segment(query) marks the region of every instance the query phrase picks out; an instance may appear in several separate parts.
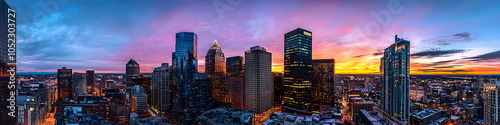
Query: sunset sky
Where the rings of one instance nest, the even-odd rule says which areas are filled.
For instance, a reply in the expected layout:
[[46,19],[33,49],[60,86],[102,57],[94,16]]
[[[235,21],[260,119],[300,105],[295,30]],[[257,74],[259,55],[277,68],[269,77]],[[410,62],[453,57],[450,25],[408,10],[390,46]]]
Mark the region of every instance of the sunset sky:
[[321,59],[332,58],[336,59],[335,70],[336,74],[378,74],[381,54],[384,49],[394,42],[395,34],[411,42],[411,74],[500,74],[500,1],[431,1],[407,0],[355,1],[285,0],[276,1],[272,0],[195,0],[152,1],[120,0],[55,0],[48,2],[41,0],[5,0],[17,13],[18,68],[19,72],[56,72],[58,68],[67,67],[79,72],[92,68],[99,73],[124,73],[126,64],[131,57],[140,64],[142,73],[149,73],[162,63],[171,63],[171,54],[174,50],[176,32],[195,32],[198,36],[199,71],[204,72],[204,57],[212,43],[216,39],[227,57],[241,56],[252,46],[259,45],[264,47],[273,54],[273,71],[283,70],[283,52],[284,34],[299,27],[311,31],[313,35],[313,59]]

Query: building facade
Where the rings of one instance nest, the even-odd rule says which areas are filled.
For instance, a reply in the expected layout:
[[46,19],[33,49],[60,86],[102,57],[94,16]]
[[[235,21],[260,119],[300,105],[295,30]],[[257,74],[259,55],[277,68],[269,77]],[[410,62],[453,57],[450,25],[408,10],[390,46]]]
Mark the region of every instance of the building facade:
[[335,90],[334,83],[334,66],[335,60],[333,59],[314,59],[313,61],[312,59],[313,71],[312,98],[312,105],[313,111],[319,111],[321,106],[321,105],[334,106],[336,98],[335,97],[334,88]]
[[154,69],[152,76],[152,86],[151,90],[152,92],[151,97],[152,95],[151,104],[152,108],[156,111],[157,115],[159,114],[162,115],[166,115],[167,112],[172,109],[172,99],[171,101],[172,95],[171,96],[172,90],[171,85],[173,82],[173,71],[171,66],[170,68],[168,63],[163,63],[161,67],[158,67]]
[[312,108],[311,100],[312,92],[312,69],[313,71],[312,62],[312,32],[299,28],[296,29],[285,34],[284,43],[285,46],[284,49],[284,98],[283,111],[285,112],[299,114],[309,114]]
[[396,34],[395,39],[395,43],[385,49],[383,59],[382,57],[381,64],[382,85],[381,92],[380,109],[385,116],[395,121],[399,124],[409,124],[410,112],[410,60],[410,41],[398,38]]
[[254,46],[249,50],[245,52],[245,67],[246,65],[245,74],[245,107],[246,109],[255,111],[257,113],[262,113],[272,108],[273,106],[273,88],[272,63],[272,53],[267,52],[265,48],[258,46]]
[[58,69],[57,74],[57,82],[58,98],[59,100],[63,100],[69,97],[73,97],[73,90],[74,88],[72,74],[72,69],[67,69],[66,67],[62,67],[62,69]]
[[496,84],[487,84],[485,88],[484,89],[484,100],[485,98],[484,105],[484,121],[486,125],[494,125],[500,123],[500,81],[496,81]]
[[245,92],[244,75],[244,61],[243,57],[239,56],[234,56],[236,57],[230,57],[225,60],[227,61],[226,66],[227,70],[226,74],[226,83],[229,94],[230,101],[233,105],[233,107],[241,109],[244,109],[244,96]]

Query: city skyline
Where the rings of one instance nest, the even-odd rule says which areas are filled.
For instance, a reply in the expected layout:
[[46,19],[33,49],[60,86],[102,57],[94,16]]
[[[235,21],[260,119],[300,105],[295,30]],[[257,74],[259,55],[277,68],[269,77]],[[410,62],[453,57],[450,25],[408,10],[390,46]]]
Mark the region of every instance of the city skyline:
[[[336,59],[336,74],[379,74],[380,54],[385,46],[393,43],[392,38],[395,34],[412,41],[411,62],[411,74],[498,74],[499,68],[500,51],[494,46],[498,41],[494,30],[500,28],[496,25],[488,25],[500,20],[495,7],[499,2],[479,2],[461,1],[456,3],[419,1],[398,1],[401,12],[390,13],[389,1],[367,1],[359,3],[329,1],[317,2],[294,1],[289,3],[277,1],[241,1],[241,3],[229,3],[221,1],[161,1],[167,3],[129,1],[117,3],[112,10],[105,7],[112,1],[71,1],[46,9],[34,2],[28,5],[29,2],[6,0],[18,13],[19,72],[54,72],[61,67],[67,67],[77,72],[83,72],[87,69],[94,69],[96,73],[124,73],[123,63],[132,58],[141,64],[141,73],[150,73],[162,63],[171,62],[171,53],[174,49],[175,33],[182,32],[193,32],[198,34],[199,42],[198,52],[203,52],[198,57],[199,70],[203,73],[205,64],[203,54],[207,52],[213,40],[217,39],[227,57],[242,56],[247,48],[257,45],[267,48],[273,55],[273,71],[281,71],[283,67],[283,34],[297,28],[303,28],[314,32],[313,47],[313,59]],[[376,15],[388,11],[390,19],[387,23],[380,23]],[[365,28],[365,26],[380,26],[379,32],[370,34]],[[231,9],[221,12],[218,5],[228,5]],[[122,11],[127,15],[115,14]]]

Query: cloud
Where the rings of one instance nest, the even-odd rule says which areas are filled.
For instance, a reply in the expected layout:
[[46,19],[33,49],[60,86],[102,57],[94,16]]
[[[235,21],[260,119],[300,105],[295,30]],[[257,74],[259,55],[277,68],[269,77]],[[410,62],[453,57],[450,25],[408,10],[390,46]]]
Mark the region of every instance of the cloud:
[[500,60],[500,50],[498,51],[492,52],[481,55],[480,55],[473,57],[464,58],[464,59],[472,61],[481,62],[491,61],[496,60]]
[[369,54],[365,54],[361,55],[353,56],[353,58],[360,58],[368,55]]
[[434,38],[422,40],[422,42],[428,42],[432,43],[436,45],[443,46],[447,46],[451,44],[451,42],[465,42],[472,41],[474,39],[471,35],[471,33],[467,32],[461,32],[463,33],[458,33],[450,35],[436,37]]
[[416,58],[421,58],[423,57],[428,58],[432,58],[439,57],[448,56],[452,54],[461,53],[463,53],[469,50],[461,49],[454,49],[450,50],[431,50],[420,52],[419,52],[409,55]]
[[450,70],[446,69],[440,70],[442,69],[418,69],[418,71],[425,72],[442,72],[453,73],[466,72],[470,72],[469,70],[459,69],[452,69]]

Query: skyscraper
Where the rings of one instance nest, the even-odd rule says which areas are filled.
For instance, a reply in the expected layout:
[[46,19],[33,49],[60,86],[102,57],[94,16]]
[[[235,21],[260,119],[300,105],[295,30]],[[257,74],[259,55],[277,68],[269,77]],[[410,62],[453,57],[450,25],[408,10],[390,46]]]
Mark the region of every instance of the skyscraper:
[[245,72],[245,107],[246,109],[255,111],[257,113],[262,113],[272,108],[273,104],[273,82],[272,67],[271,69],[272,63],[272,53],[267,52],[265,48],[258,46],[254,46],[249,50],[245,52],[245,67],[246,65]]
[[284,35],[284,74],[284,100],[283,111],[286,112],[300,114],[309,114],[312,108],[311,102],[312,86],[312,32],[299,28],[294,30],[289,32]]
[[1,68],[0,75],[0,107],[2,107],[0,110],[0,123],[5,124],[16,124],[16,116],[18,115],[16,107],[16,95],[10,93],[16,93],[16,83],[17,79],[16,72],[16,36],[16,12],[3,0],[1,0],[0,3],[0,19],[3,21],[0,21],[0,70]]
[[95,85],[94,82],[94,70],[90,69],[89,68],[86,72],[86,80],[87,84],[85,85],[90,86],[94,86]]
[[173,81],[173,72],[172,67],[169,67],[168,63],[162,63],[161,67],[158,67],[154,69],[152,76],[152,92],[151,97],[152,95],[151,104],[152,108],[156,111],[157,114],[164,115],[170,110],[171,110],[172,104],[172,96],[171,94],[172,90],[171,85]]
[[395,39],[395,43],[385,49],[383,57],[381,61],[381,67],[382,83],[381,94],[380,107],[381,111],[398,124],[409,124],[410,98],[410,72],[410,41],[398,38],[396,34]]
[[244,59],[240,56],[233,56],[235,57],[230,57],[226,59],[227,61],[226,66],[227,70],[226,83],[229,93],[230,101],[233,105],[233,107],[243,109],[244,107],[244,96],[245,90],[243,66]]
[[484,120],[486,125],[495,125],[500,123],[500,81],[496,81],[496,84],[487,84],[485,88],[484,89],[484,100],[485,98],[484,105]]
[[225,78],[226,66],[225,57],[223,52],[221,48],[218,44],[216,40],[215,40],[213,44],[208,51],[207,55],[205,57],[205,68],[206,72],[210,78],[212,78],[211,90],[212,92],[212,97],[216,100],[224,102],[229,102],[229,95],[226,87]]
[[72,69],[67,69],[66,67],[62,67],[62,69],[58,69],[57,74],[57,84],[58,98],[59,100],[63,100],[69,97],[73,97],[73,87],[74,87],[72,79]]
[[198,64],[197,55],[197,35],[192,32],[181,32],[176,34],[176,42],[175,49],[176,51],[172,53],[172,57],[174,74],[174,82],[172,91],[173,95],[173,113],[183,124],[188,124],[196,120],[197,115],[201,114],[207,106],[204,100],[205,96],[204,90],[206,90],[202,88],[206,85],[196,83],[196,75],[198,72],[197,68]]
[[140,115],[140,114],[144,114],[147,113],[147,107],[148,101],[147,96],[146,94],[142,92],[139,92],[132,95],[131,103],[131,107],[132,109],[131,111],[135,112]]
[[320,106],[323,105],[334,106],[335,101],[334,84],[334,66],[335,60],[333,59],[316,59],[312,60],[313,69],[312,100],[313,111],[318,111],[320,110]]
[[86,78],[86,73],[79,73],[75,72],[74,74],[73,72],[73,86],[72,88],[75,95],[84,95],[88,94],[86,92],[87,88],[86,90],[87,85]]
[[136,60],[130,59],[128,63],[126,65],[126,86],[129,87],[133,86],[135,85],[133,81],[132,82],[132,77],[135,75],[140,74],[140,68],[139,64],[135,61]]

